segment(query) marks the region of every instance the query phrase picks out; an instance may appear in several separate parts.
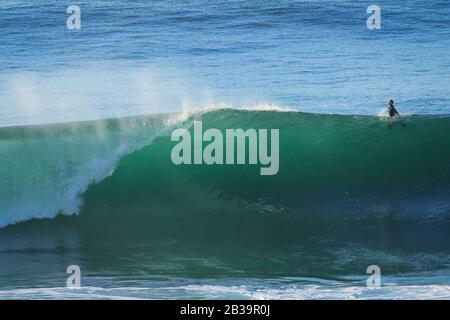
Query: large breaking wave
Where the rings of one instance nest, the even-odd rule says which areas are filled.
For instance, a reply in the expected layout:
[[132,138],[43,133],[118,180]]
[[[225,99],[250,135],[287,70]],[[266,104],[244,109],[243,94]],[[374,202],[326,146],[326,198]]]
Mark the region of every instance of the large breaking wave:
[[[323,234],[338,236],[343,239],[380,239],[385,246],[421,247],[427,237],[428,247],[442,248],[449,245],[450,189],[450,118],[446,116],[410,116],[403,119],[403,125],[375,116],[326,115],[295,112],[258,111],[224,109],[183,117],[179,115],[166,115],[43,126],[0,128],[1,179],[0,226],[36,218],[53,217],[58,213],[78,213],[77,222],[86,233],[97,237],[110,235],[131,238],[144,235],[186,238],[216,238],[294,241]],[[170,140],[170,129],[175,125],[191,127],[193,118],[202,119],[204,127],[225,128],[278,128],[280,132],[280,170],[276,176],[261,176],[257,165],[174,165],[169,157],[175,143]]]

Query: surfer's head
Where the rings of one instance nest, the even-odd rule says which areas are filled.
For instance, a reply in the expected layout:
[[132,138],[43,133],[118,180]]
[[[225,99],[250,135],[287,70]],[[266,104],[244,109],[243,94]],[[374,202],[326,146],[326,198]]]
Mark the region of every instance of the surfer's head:
[[394,100],[390,99],[388,102],[389,107],[390,106],[393,106],[394,104]]

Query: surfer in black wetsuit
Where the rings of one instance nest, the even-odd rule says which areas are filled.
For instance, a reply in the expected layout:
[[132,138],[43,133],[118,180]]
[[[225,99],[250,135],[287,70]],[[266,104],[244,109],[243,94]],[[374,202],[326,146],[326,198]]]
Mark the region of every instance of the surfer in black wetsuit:
[[389,116],[391,117],[400,116],[395,107],[394,106],[394,102],[392,99],[388,101],[388,108]]

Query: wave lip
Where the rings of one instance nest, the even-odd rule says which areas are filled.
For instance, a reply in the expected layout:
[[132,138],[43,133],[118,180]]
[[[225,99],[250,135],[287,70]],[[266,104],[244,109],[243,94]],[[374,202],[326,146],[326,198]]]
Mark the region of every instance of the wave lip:
[[112,173],[117,164],[123,156],[149,143],[157,136],[186,119],[171,114],[166,115],[146,116],[127,118],[77,122],[73,123],[0,128],[0,209],[0,228],[18,222],[39,218],[52,218],[59,213],[70,214],[77,214],[82,203],[81,194],[86,191],[90,184],[99,182]]

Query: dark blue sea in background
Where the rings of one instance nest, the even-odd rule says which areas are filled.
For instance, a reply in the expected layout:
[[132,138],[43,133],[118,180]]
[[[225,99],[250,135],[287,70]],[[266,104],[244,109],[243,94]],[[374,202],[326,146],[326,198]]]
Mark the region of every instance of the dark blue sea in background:
[[0,3],[0,62],[0,125],[65,121],[178,110],[182,108],[200,108],[206,105],[249,106],[268,104],[316,113],[375,114],[384,107],[387,99],[394,98],[401,112],[422,114],[449,113],[450,89],[450,63],[448,56],[450,45],[450,10],[448,1],[377,1],[382,13],[381,30],[368,30],[366,25],[368,1],[78,1],[81,8],[81,30],[70,31],[66,27],[68,1],[5,1]]
[[[0,1],[0,298],[62,298],[335,299],[450,298],[450,1],[375,1],[142,1]],[[170,163],[170,130],[175,126],[190,126],[193,119],[201,119],[210,127],[281,128],[280,174],[264,180],[248,167],[177,168]],[[71,3],[81,7],[81,30],[66,29],[66,9]],[[387,99],[394,99],[406,126],[390,125],[384,111]],[[82,288],[66,289],[67,265],[79,265],[82,272]],[[383,277],[381,289],[366,288],[368,265],[380,265]],[[375,4],[381,7],[381,30],[367,30],[368,6]]]

